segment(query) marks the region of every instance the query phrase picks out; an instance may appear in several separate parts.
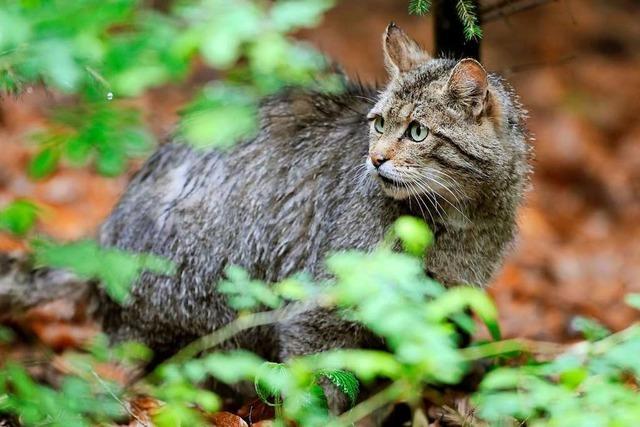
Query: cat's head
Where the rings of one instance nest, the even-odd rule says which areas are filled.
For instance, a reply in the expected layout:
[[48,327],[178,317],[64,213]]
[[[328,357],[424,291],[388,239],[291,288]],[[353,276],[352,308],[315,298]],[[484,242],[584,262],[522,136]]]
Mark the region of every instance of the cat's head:
[[370,130],[369,156],[366,161],[368,172],[378,181],[386,194],[397,199],[434,193],[448,199],[459,199],[473,196],[480,184],[488,180],[509,162],[511,148],[504,140],[504,119],[502,109],[504,97],[480,63],[472,59],[457,61],[446,59],[433,59],[400,29],[392,23],[388,26],[383,38],[385,64],[390,76],[389,83],[381,93],[378,101],[369,112]]

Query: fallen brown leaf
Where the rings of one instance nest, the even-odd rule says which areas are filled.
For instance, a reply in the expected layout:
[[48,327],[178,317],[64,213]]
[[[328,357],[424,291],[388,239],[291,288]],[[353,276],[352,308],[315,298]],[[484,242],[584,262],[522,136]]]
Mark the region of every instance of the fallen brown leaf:
[[248,427],[248,425],[242,418],[237,415],[227,412],[218,412],[212,416],[212,421],[214,426],[219,427]]

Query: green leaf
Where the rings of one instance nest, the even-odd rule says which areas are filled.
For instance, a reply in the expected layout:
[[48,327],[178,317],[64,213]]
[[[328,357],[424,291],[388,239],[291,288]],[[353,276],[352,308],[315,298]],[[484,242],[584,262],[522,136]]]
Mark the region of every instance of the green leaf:
[[491,336],[494,341],[500,341],[502,338],[500,326],[497,317],[497,312],[496,315],[488,314],[485,316],[479,316],[487,328]]
[[352,406],[355,405],[359,392],[359,382],[353,373],[342,370],[320,370],[317,375],[327,378],[330,381],[344,393],[349,399]]
[[280,307],[283,301],[274,291],[270,286],[261,281],[251,280],[247,272],[241,268],[236,266],[230,266],[225,269],[225,274],[228,279],[219,283],[217,289],[222,293],[228,296],[229,304],[237,310],[256,309],[261,306],[265,306],[274,309]]
[[98,279],[109,295],[118,302],[123,302],[127,296],[129,288],[143,271],[147,271],[159,274],[172,274],[174,267],[170,261],[154,255],[132,253],[110,248],[104,248],[89,240],[80,241],[66,244],[56,244],[40,240],[33,243],[37,265],[69,269],[79,276],[88,279]]
[[484,390],[494,390],[516,388],[523,378],[523,374],[516,369],[506,368],[497,368],[486,375],[480,384],[480,388]]
[[206,42],[201,47],[201,52],[204,59],[213,67],[224,69],[229,67],[237,61],[241,53],[241,41],[233,33],[226,31],[221,31],[217,29],[211,29],[210,33],[206,38]]
[[371,381],[376,378],[396,378],[402,374],[403,366],[399,360],[392,354],[387,352],[372,350],[350,349],[352,350],[333,350],[314,355],[307,356],[298,358],[290,362],[293,371],[297,370],[295,365],[299,363],[304,365],[308,370],[324,370],[328,371],[345,370],[352,372],[359,378],[366,382]]
[[65,146],[65,155],[68,160],[74,165],[83,165],[88,161],[92,151],[92,145],[85,139],[77,136],[69,139]]
[[630,293],[625,296],[625,302],[630,306],[636,309],[640,310],[640,293]]
[[581,367],[563,371],[560,375],[560,382],[571,389],[575,389],[587,378],[589,373],[586,369]]
[[208,355],[203,359],[204,365],[208,374],[228,384],[232,384],[242,380],[249,380],[254,378],[259,372],[264,360],[252,353],[246,351],[238,350],[226,353],[215,353]]
[[431,245],[433,241],[433,234],[427,225],[423,220],[409,216],[403,216],[398,218],[394,224],[394,230],[397,237],[401,239],[405,251],[417,256],[421,256],[423,254],[427,247]]
[[590,341],[597,341],[602,339],[610,335],[611,331],[595,319],[588,318],[581,316],[577,316],[572,319],[571,324],[572,328],[582,333],[585,338]]
[[236,105],[227,105],[225,106],[213,107],[207,110],[196,113],[190,114],[186,116],[182,123],[182,127],[183,133],[188,140],[198,147],[229,147],[235,144],[239,140],[250,136],[257,130],[257,123],[256,110],[254,106]]
[[152,64],[150,65],[139,65],[135,67],[128,68],[112,78],[111,83],[116,93],[120,96],[139,96],[147,89],[152,87],[159,86],[167,81],[171,77],[169,72],[164,65],[158,64]]
[[268,405],[273,406],[281,405],[282,399],[282,393],[283,385],[286,384],[289,374],[285,365],[280,363],[266,362],[260,367],[260,369],[254,380],[254,387],[259,398]]
[[156,411],[154,411],[152,416],[154,425],[161,427],[196,426],[204,426],[205,423],[202,417],[196,409],[185,406],[178,403],[170,403],[162,406]]
[[434,319],[441,320],[445,319],[458,312],[462,312],[466,307],[470,307],[488,326],[495,339],[499,339],[498,315],[496,307],[486,293],[479,289],[467,286],[459,286],[448,291],[427,304],[428,316]]
[[26,234],[32,229],[35,224],[40,211],[38,207],[34,203],[24,200],[19,200],[11,203],[0,211],[0,230],[4,230],[19,236],[22,236]]
[[96,161],[96,166],[99,173],[106,176],[117,176],[124,171],[126,164],[125,156],[122,150],[120,150],[116,147],[110,145],[102,148],[98,153]]
[[335,2],[331,0],[282,0],[275,3],[271,10],[271,19],[274,26],[279,32],[287,32],[304,27],[311,27],[318,24],[324,12],[333,6]]
[[42,61],[40,65],[46,80],[51,84],[66,92],[73,92],[79,84],[82,74],[81,69],[73,56],[72,45],[63,40],[54,40],[42,40],[37,46],[35,59]]
[[142,343],[131,341],[133,342],[125,342],[119,344],[113,348],[113,353],[116,359],[121,362],[128,362],[132,363],[141,362],[149,362],[152,358],[154,352]]
[[[12,329],[9,328],[4,326],[0,325],[0,344],[5,344],[9,343],[13,341],[15,337],[15,334]],[[0,389],[0,395],[1,393],[1,387]]]
[[29,175],[34,179],[42,179],[54,172],[58,164],[60,157],[60,150],[55,147],[46,147],[39,152],[36,156],[31,159],[28,168]]

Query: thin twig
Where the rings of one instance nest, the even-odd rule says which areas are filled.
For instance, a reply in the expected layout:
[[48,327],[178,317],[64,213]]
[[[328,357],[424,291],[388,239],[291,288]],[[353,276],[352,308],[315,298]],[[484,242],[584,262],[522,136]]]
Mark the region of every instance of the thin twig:
[[93,370],[90,370],[92,374],[101,386],[106,390],[108,394],[122,406],[129,415],[144,426],[146,427],[150,427],[150,425],[144,421],[131,410],[130,405],[125,402],[116,395],[99,375]]
[[462,357],[466,360],[470,361],[513,352],[524,352],[532,354],[548,356],[556,356],[563,353],[567,350],[568,346],[561,344],[550,342],[545,342],[526,339],[509,339],[466,348],[460,350]]
[[93,68],[89,66],[85,66],[85,68],[90,75],[95,79],[102,84],[105,88],[110,89],[111,89],[111,86],[109,82],[97,71]]
[[183,348],[165,363],[181,362],[192,358],[205,351],[218,346],[242,331],[260,326],[276,323],[283,314],[283,310],[273,310],[262,312],[254,313],[236,318],[236,319],[219,329],[194,341]]
[[363,418],[388,404],[392,403],[401,395],[405,388],[405,384],[400,382],[394,382],[394,383],[367,399],[358,404],[349,411],[341,415],[333,422],[329,423],[327,427],[346,427],[351,426],[357,421]]
[[522,12],[533,8],[556,0],[503,0],[491,5],[480,8],[481,22],[485,23],[512,15],[516,13]]
[[581,356],[603,354],[610,350],[611,348],[639,335],[640,337],[640,323],[634,323],[629,327],[595,342],[585,341],[581,341],[571,344],[562,344],[551,342],[547,342],[518,338],[488,343],[472,347],[461,349],[460,352],[465,360],[470,361],[512,352],[523,352],[549,358],[555,358],[562,355],[572,355]]
[[575,55],[567,55],[557,59],[545,61],[539,61],[520,64],[509,67],[500,71],[501,74],[507,77],[514,74],[528,71],[533,70],[539,68],[557,66],[563,65],[574,60],[579,56]]

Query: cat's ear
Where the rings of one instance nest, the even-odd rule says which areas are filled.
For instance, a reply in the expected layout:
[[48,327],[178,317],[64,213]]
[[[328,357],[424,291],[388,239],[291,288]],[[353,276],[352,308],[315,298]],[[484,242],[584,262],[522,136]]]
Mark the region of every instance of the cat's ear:
[[383,45],[385,65],[391,77],[395,77],[402,73],[410,70],[429,60],[430,56],[412,39],[392,21],[388,26],[383,36]]
[[483,112],[489,101],[488,84],[488,80],[487,73],[482,65],[477,61],[468,57],[458,62],[452,71],[447,84],[447,89],[451,97],[460,105],[468,109],[475,118]]

